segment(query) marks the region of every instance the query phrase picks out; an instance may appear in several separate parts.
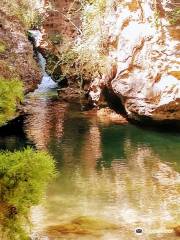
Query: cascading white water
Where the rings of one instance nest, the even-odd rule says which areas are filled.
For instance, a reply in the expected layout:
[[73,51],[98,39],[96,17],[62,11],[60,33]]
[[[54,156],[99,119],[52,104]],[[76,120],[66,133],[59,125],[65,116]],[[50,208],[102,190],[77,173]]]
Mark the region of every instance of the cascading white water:
[[[57,83],[54,82],[51,77],[47,74],[45,70],[46,62],[45,58],[44,58],[40,52],[38,52],[38,58],[39,64],[41,68],[43,73],[43,77],[41,82],[38,86],[38,88],[34,91],[37,92],[46,92],[57,87]],[[42,33],[38,30],[29,30],[30,35],[31,34],[35,41],[35,46],[38,47],[42,38]]]
[[40,64],[43,74],[43,77],[41,83],[39,84],[37,89],[36,92],[45,92],[49,90],[49,89],[53,89],[57,87],[57,83],[54,82],[50,76],[46,73],[45,69],[46,61],[42,55],[41,53],[38,53],[39,64]]

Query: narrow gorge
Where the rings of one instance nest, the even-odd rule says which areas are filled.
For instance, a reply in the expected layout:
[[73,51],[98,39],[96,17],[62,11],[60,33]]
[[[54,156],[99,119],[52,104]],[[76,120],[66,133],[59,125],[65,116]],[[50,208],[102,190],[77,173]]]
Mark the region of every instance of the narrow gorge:
[[0,5],[0,209],[0,240],[60,240],[178,240],[180,235],[180,82],[180,63],[179,59],[180,47],[180,4],[177,0],[43,0],[1,0]]

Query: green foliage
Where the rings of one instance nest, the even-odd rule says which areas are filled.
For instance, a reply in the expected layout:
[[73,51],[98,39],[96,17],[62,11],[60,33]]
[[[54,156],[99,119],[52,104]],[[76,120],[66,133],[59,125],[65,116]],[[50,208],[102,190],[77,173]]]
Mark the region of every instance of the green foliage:
[[2,41],[0,41],[0,54],[4,53],[6,50],[6,44]]
[[10,152],[1,152],[0,155],[0,216],[1,230],[5,239],[19,240],[28,239],[26,230],[24,226],[28,227],[28,215],[30,207],[39,203],[44,193],[47,184],[55,174],[54,160],[48,153],[44,152],[36,151],[30,148],[27,148],[22,151]]
[[7,14],[10,16],[16,16],[24,25],[27,28],[39,27],[42,23],[43,19],[44,20],[46,9],[44,5],[43,1],[37,0],[14,0],[10,1],[6,0],[1,0],[0,5],[1,9]]
[[[102,76],[106,72],[109,65],[112,64],[112,60],[108,56],[107,52],[109,51],[108,38],[108,33],[107,35],[108,28],[103,22],[106,15],[106,11],[109,11],[114,8],[114,4],[118,1],[110,0],[79,0],[81,7],[81,20],[82,24],[81,29],[79,32],[80,34],[74,42],[66,41],[58,48],[59,56],[59,63],[58,63],[61,67],[64,76],[71,78],[76,78],[82,82],[82,79],[86,80],[90,80],[96,77]],[[72,12],[71,14],[76,14],[76,12]]]
[[9,120],[15,115],[16,111],[17,104],[19,104],[22,100],[23,102],[23,85],[21,81],[17,79],[8,79],[10,80],[5,79],[2,77],[0,77],[0,125],[4,124],[7,120]]
[[[171,25],[176,25],[180,24],[180,8],[177,3],[172,3],[170,8],[168,8],[170,9],[165,11],[165,16],[167,20],[168,20]],[[157,28],[161,25],[161,21],[160,12],[159,14],[157,6],[156,4],[156,0],[154,3],[154,17],[155,25]]]
[[157,29],[160,25],[160,20],[159,13],[158,12],[154,12],[154,20],[155,26]]
[[82,34],[79,41],[77,41],[74,49],[78,56],[80,71],[84,73],[84,75],[89,77],[89,79],[97,77],[105,72],[108,64],[109,64],[109,60],[106,54],[109,48],[104,48],[104,44],[107,40],[107,35],[108,37],[106,25],[102,23],[105,17],[106,13],[106,6],[110,3],[110,10],[111,8],[111,1],[113,6],[114,1],[106,0],[93,0],[91,1],[87,1],[83,4],[82,15]]
[[52,34],[48,37],[50,41],[54,44],[61,44],[63,41],[63,36],[60,34]]
[[176,7],[171,13],[170,11],[169,17],[170,23],[174,25],[180,23],[180,7]]

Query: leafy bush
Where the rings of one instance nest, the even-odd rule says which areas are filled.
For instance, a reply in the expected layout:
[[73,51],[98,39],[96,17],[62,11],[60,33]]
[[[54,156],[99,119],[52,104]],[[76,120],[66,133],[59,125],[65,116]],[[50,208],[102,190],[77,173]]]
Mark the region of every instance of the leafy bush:
[[30,148],[27,148],[22,151],[10,152],[0,152],[0,218],[1,230],[3,234],[3,239],[10,239],[14,240],[17,239],[19,240],[28,239],[26,230],[28,225],[28,215],[30,207],[39,203],[44,193],[47,184],[55,174],[55,170],[53,158],[47,153],[34,150]]
[[17,79],[10,79],[8,80],[2,77],[0,77],[0,125],[4,124],[6,121],[11,119],[15,115],[16,111],[17,104],[21,102],[23,99],[23,85],[21,81]]
[[1,0],[0,4],[1,8],[4,12],[10,16],[15,16],[23,23],[25,27],[30,28],[37,27],[41,25],[43,20],[45,16],[46,9],[44,5],[44,1],[38,0],[11,0],[13,1],[5,0]]
[[[107,26],[103,22],[106,15],[106,11],[114,7],[116,1],[112,0],[79,0],[80,4],[81,4],[80,13],[77,11],[71,11],[72,15],[76,14],[81,15],[81,21],[82,25],[78,32],[79,34],[75,40],[76,41],[65,40],[58,46],[56,46],[59,54],[58,56],[59,60],[57,64],[61,65],[62,74],[66,77],[72,79],[76,79],[81,83],[85,80],[89,81],[94,78],[101,76],[104,72],[106,74],[107,66],[112,64],[112,59],[109,58],[107,53],[109,50],[108,41]],[[68,19],[72,19],[69,11],[68,13]],[[75,28],[78,29],[78,27]]]

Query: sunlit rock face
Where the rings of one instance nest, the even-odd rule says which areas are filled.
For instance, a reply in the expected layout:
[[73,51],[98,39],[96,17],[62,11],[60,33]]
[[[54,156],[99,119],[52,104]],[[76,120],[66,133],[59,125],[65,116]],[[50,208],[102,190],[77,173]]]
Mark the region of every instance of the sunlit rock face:
[[[12,16],[7,10],[8,6],[2,0],[0,7],[1,7],[0,18],[1,25],[0,28],[0,32],[1,46],[4,45],[5,50],[0,52],[0,73],[1,77],[2,77],[8,81],[13,78],[17,78],[23,82],[24,88],[24,92],[27,93],[34,90],[37,86],[40,81],[42,76],[39,68],[37,63],[34,58],[33,46],[28,40],[26,29],[20,20],[16,16]],[[18,8],[17,11],[18,13]]]
[[[145,117],[155,120],[180,120],[180,84],[179,80],[180,75],[179,68],[179,61],[178,61],[180,45],[177,44],[180,37],[180,27],[176,24],[170,24],[168,16],[169,12],[172,13],[177,5],[177,1],[172,2],[159,0],[159,1],[146,0],[142,2],[135,0],[123,0],[116,9],[112,10],[109,16],[110,11],[107,11],[107,18],[105,18],[104,23],[107,27],[109,35],[109,56],[115,64],[116,71],[115,77],[111,78],[104,76],[92,89],[90,94],[96,101],[100,98],[101,92],[96,91],[103,86],[108,86],[121,100],[129,117],[140,120]],[[110,73],[115,70],[109,69]]]

